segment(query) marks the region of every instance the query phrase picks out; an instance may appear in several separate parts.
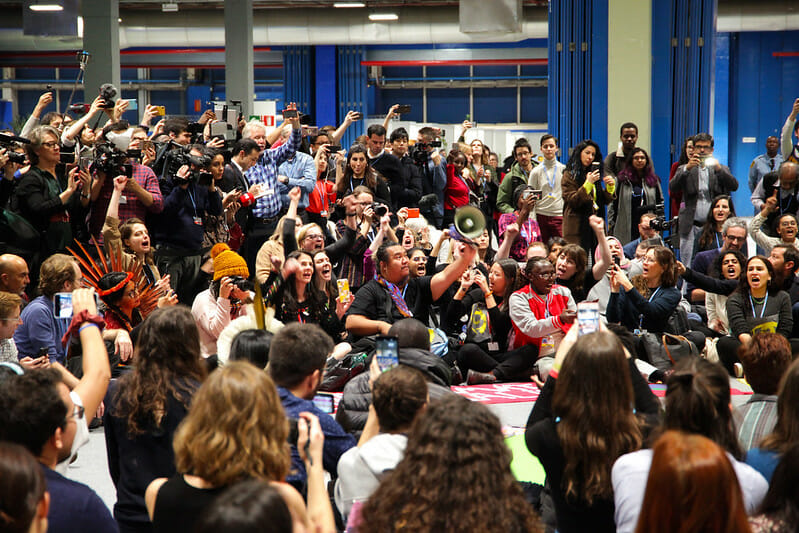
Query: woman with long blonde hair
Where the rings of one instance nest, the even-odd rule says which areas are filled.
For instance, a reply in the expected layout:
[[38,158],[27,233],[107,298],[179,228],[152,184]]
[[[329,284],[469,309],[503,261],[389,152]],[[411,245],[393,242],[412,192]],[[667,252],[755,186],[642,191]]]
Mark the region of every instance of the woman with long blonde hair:
[[[212,373],[196,394],[190,411],[176,432],[173,443],[177,476],[155,479],[147,489],[145,500],[155,531],[169,532],[192,531],[198,517],[217,495],[236,483],[253,478],[268,482],[276,488],[286,502],[294,519],[308,525],[305,506],[299,493],[283,481],[290,470],[289,423],[284,413],[276,387],[267,373],[246,362],[234,361]],[[320,504],[312,495],[315,491],[309,485],[309,506]],[[311,462],[321,466],[320,456]],[[309,473],[309,484],[314,481]]]

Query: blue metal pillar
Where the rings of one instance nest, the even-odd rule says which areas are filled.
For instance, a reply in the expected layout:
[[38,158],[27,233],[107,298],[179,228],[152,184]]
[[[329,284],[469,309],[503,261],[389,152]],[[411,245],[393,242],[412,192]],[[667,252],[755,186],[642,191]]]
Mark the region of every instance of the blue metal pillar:
[[[338,123],[342,123],[348,111],[353,110],[361,112],[365,119],[367,112],[366,100],[367,90],[367,69],[361,64],[365,56],[365,48],[361,46],[338,46],[337,51],[337,72],[339,101],[338,110]],[[341,145],[346,148],[350,146],[360,134],[365,132],[364,119],[349,127],[341,140]]]
[[314,46],[315,86],[315,102],[314,111],[315,123],[320,126],[327,125],[337,125],[336,115],[337,111],[336,98],[336,50],[334,45]]
[[314,84],[313,77],[314,73],[310,46],[286,46],[284,50],[283,66],[284,76],[284,99],[285,103],[294,102],[302,113],[311,114],[314,100],[310,89]]
[[607,146],[607,62],[608,0],[579,0],[567,3],[549,2],[548,77],[548,119],[550,131],[559,138],[565,159],[574,146],[584,139],[591,138],[601,146]]
[[653,56],[652,79],[652,157],[666,193],[670,165],[679,158],[682,143],[685,138],[700,132],[710,132],[711,116],[715,69],[715,21],[717,9],[716,0],[660,0],[653,3],[652,18],[652,52]]

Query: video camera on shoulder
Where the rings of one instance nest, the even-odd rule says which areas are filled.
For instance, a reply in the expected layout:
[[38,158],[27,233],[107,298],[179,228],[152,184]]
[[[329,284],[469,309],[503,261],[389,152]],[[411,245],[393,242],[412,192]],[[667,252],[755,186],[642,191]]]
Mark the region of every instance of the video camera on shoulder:
[[432,149],[439,148],[443,145],[440,140],[434,140],[429,142],[417,142],[410,148],[411,156],[416,164],[421,166],[426,165],[429,158],[429,154]]
[[[199,185],[206,186],[210,186],[212,178],[210,172],[205,171],[211,162],[211,158],[205,155],[197,156],[190,153],[190,147],[180,147],[167,154],[164,174],[167,179],[171,180],[174,184],[179,186],[196,181]],[[185,165],[189,166],[192,170],[184,179],[177,175],[180,168]]]
[[[132,156],[126,151],[121,151],[111,142],[96,145],[93,152],[92,168],[96,169],[111,177],[125,175],[128,179],[132,179],[133,165],[129,162]],[[139,150],[133,150],[130,152],[138,152],[139,158],[141,154]]]

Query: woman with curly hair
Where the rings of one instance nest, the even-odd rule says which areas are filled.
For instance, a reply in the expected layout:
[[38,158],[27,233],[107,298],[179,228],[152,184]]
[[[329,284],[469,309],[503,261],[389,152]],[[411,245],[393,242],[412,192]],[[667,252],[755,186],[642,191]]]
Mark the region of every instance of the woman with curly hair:
[[145,490],[152,480],[159,477],[175,475],[175,467],[172,438],[179,424],[186,415],[193,396],[205,377],[206,371],[201,361],[199,334],[194,319],[186,306],[160,308],[150,314],[141,327],[139,342],[134,349],[134,369],[111,384],[108,391],[104,418],[105,436],[110,474],[117,490],[117,501],[114,507],[114,516],[123,532],[150,532],[152,528],[144,503]]
[[724,243],[723,230],[724,222],[728,219],[736,216],[734,207],[731,196],[724,194],[715,197],[711,202],[711,206],[699,237],[695,242],[693,255],[695,258],[698,252],[709,250],[714,250],[722,247]]
[[[642,273],[630,280],[620,268],[614,266],[611,276],[611,294],[607,306],[607,322],[620,323],[630,330],[638,329],[660,334],[666,330],[668,320],[678,306],[680,299],[680,292],[676,287],[677,275],[675,258],[671,250],[663,246],[653,246],[648,249],[642,261]],[[704,347],[705,337],[701,332],[690,331],[683,334],[700,349]],[[645,355],[643,347],[639,346],[638,355]]]
[[771,263],[765,256],[757,255],[749,258],[746,262],[736,290],[727,298],[726,307],[729,324],[729,333],[718,340],[718,353],[722,363],[733,377],[740,369],[740,362],[737,353],[741,345],[749,343],[753,335],[759,332],[775,332],[789,339],[794,354],[799,347],[799,340],[791,338],[793,327],[793,316],[790,296],[787,292],[780,290],[780,286],[774,282],[775,273]]
[[608,216],[609,233],[613,235],[625,244],[639,238],[638,224],[642,214],[646,212],[642,208],[648,205],[660,204],[663,200],[659,177],[655,173],[650,157],[644,149],[636,146],[629,154],[624,167],[617,175],[618,180],[615,198],[609,207]]
[[562,175],[562,193],[564,205],[563,218],[563,237],[570,243],[580,245],[591,257],[597,244],[594,233],[588,223],[589,215],[596,215],[605,219],[605,207],[611,203],[615,196],[615,179],[611,176],[603,176],[602,155],[598,145],[593,140],[584,140],[575,147]]
[[558,530],[564,533],[590,531],[615,531],[613,492],[611,481],[611,465],[621,455],[640,449],[643,441],[643,415],[654,419],[658,414],[659,404],[623,347],[617,336],[605,331],[578,336],[578,329],[575,325],[560,344],[553,367],[529,418],[525,436],[527,447],[543,464],[552,493]]
[[392,473],[387,475],[362,509],[357,529],[358,533],[405,531],[418,533],[451,531],[516,532],[536,532],[544,531],[530,504],[525,500],[521,489],[510,471],[511,454],[504,442],[499,421],[485,406],[456,395],[450,395],[429,405],[425,412],[414,421],[403,458]]
[[267,373],[246,362],[234,361],[212,373],[195,395],[190,411],[175,433],[173,444],[177,474],[169,478],[162,477],[154,480],[147,488],[145,499],[154,530],[172,533],[193,531],[199,515],[228,487],[248,479],[258,479],[268,482],[278,490],[292,512],[307,527],[305,504],[297,491],[283,482],[290,469],[289,426],[276,387]]

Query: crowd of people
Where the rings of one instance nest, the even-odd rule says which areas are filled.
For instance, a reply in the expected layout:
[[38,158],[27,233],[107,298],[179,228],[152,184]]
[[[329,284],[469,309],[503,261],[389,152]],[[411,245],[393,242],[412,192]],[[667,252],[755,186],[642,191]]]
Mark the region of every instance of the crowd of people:
[[[351,111],[340,126],[308,127],[290,103],[278,128],[241,120],[220,136],[216,114],[207,110],[196,123],[174,116],[153,123],[158,107],[147,105],[137,125],[121,119],[129,103],[97,98],[81,118],[45,111],[53,97],[45,92],[23,130],[0,137],[2,255],[0,262],[0,529],[11,531],[332,531],[796,531],[799,505],[794,489],[799,473],[799,366],[791,362],[799,347],[799,187],[798,98],[778,138],[770,137],[748,176],[755,216],[738,216],[730,194],[740,186],[729,168],[713,157],[713,137],[703,132],[687,138],[667,180],[658,176],[632,122],[621,124],[618,147],[603,158],[602,147],[589,138],[563,153],[554,134],[542,135],[537,147],[519,137],[504,162],[464,121],[459,138],[442,150],[442,131],[423,126],[414,139],[401,127],[389,132],[397,106],[344,150],[338,143],[359,117]],[[524,487],[514,479],[499,420],[487,408],[453,393],[452,386],[531,381],[541,390],[524,431],[526,446],[547,472],[544,486]],[[69,464],[97,426],[103,427],[116,502],[111,513],[92,489],[67,478]],[[744,377],[755,392],[744,405],[732,409],[730,382]],[[395,363],[385,366],[385,338],[396,343]],[[666,383],[665,405],[655,397],[648,383]],[[343,392],[336,406],[324,392]]]

